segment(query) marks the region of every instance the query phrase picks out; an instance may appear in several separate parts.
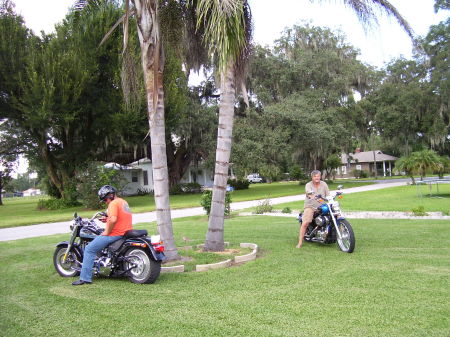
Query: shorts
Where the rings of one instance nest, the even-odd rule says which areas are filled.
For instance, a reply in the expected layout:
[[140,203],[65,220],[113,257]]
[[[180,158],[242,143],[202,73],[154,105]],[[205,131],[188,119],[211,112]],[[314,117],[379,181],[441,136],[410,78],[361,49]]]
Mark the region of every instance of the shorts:
[[308,223],[308,224],[312,222],[314,213],[316,211],[312,208],[308,208],[310,207],[304,209],[302,217],[302,223]]

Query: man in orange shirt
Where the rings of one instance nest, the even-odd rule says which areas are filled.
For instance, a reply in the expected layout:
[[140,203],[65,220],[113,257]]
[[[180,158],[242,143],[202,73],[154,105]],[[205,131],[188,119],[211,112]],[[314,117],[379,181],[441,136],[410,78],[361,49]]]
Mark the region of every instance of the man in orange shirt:
[[80,279],[72,283],[72,285],[92,284],[92,270],[97,253],[110,244],[122,238],[125,232],[132,229],[132,216],[131,211],[126,201],[116,196],[116,189],[109,185],[104,185],[98,192],[99,199],[105,202],[108,206],[106,222],[106,227],[103,233],[95,238],[92,242],[87,245],[84,254]]

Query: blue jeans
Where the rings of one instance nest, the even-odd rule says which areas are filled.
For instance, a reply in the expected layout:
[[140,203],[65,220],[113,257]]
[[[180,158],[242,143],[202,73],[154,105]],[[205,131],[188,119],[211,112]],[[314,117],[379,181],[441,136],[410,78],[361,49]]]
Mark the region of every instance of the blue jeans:
[[88,282],[92,282],[92,270],[94,265],[94,261],[97,253],[110,244],[122,238],[122,236],[107,236],[99,235],[90,243],[86,247],[84,254],[81,272],[80,276],[80,280]]

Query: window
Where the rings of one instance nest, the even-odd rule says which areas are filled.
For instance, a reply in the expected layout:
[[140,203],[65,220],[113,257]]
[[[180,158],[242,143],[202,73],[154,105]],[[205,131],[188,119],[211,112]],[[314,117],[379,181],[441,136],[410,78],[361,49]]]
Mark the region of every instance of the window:
[[148,171],[143,171],[143,184],[144,186],[148,185]]
[[341,167],[342,175],[345,175],[346,173],[346,171],[347,167],[345,166],[343,166]]
[[132,174],[132,182],[138,182],[138,173],[135,171],[133,171]]
[[360,165],[356,165],[356,170],[361,170],[362,168],[362,166]]

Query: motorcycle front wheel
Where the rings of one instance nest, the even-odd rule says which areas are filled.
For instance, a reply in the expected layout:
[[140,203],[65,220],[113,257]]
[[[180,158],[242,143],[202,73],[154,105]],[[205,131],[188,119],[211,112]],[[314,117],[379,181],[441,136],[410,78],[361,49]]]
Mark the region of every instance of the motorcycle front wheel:
[[149,283],[154,283],[158,277],[160,273],[161,267],[161,262],[152,260],[146,250],[139,248],[134,248],[129,250],[125,254],[125,269],[128,270],[128,277],[131,282],[140,284]]
[[337,242],[339,246],[339,247],[342,252],[351,253],[354,251],[355,245],[355,238],[353,230],[350,224],[347,220],[343,219],[341,219],[337,221],[338,228],[340,235],[340,239],[338,235],[337,237]]
[[54,253],[53,260],[54,266],[56,270],[61,276],[66,277],[71,277],[78,276],[80,272],[75,268],[81,264],[77,259],[77,257],[73,252],[69,252],[65,261],[64,260],[64,256],[67,250],[67,246],[61,246],[57,247]]

